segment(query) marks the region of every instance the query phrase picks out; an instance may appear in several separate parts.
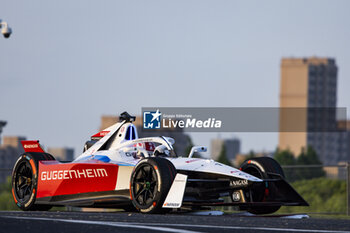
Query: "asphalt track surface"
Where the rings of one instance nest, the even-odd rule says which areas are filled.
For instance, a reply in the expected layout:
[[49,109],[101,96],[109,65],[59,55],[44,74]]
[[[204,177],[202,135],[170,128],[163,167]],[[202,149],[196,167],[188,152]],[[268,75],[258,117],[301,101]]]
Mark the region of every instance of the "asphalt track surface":
[[207,232],[225,233],[228,232],[252,232],[257,233],[264,232],[317,232],[324,233],[328,232],[333,233],[350,232],[350,220],[326,219],[309,218],[307,219],[288,219],[281,217],[256,217],[239,215],[207,216],[201,216],[185,214],[148,215],[136,213],[127,213],[123,212],[107,213],[74,212],[11,212],[0,211],[0,232],[13,233],[47,232],[56,233],[62,232],[67,233],[80,232],[89,233],[104,232],[102,233],[116,232],[120,233],[127,232],[175,232],[184,233]]

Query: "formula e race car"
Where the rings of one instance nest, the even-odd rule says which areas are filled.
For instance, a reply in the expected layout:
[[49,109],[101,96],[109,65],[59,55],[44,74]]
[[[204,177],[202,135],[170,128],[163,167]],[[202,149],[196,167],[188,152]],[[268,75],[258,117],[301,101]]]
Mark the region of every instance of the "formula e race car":
[[84,152],[72,162],[59,162],[51,155],[44,152],[38,141],[21,141],[25,151],[16,162],[12,175],[12,192],[15,203],[21,210],[48,210],[53,206],[64,206],[114,208],[138,211],[144,213],[163,213],[175,209],[196,210],[213,206],[236,206],[241,210],[245,210],[255,214],[267,214],[275,212],[282,206],[308,206],[307,202],[285,181],[282,168],[276,161],[268,157],[253,158],[245,161],[239,169],[234,168],[209,159],[192,158],[194,153],[207,151],[205,147],[193,147],[188,157],[178,157],[173,149],[174,139],[167,137],[158,137],[138,138],[137,130],[132,122],[136,119],[125,112],[120,115],[120,122],[92,136],[90,141],[85,144]]

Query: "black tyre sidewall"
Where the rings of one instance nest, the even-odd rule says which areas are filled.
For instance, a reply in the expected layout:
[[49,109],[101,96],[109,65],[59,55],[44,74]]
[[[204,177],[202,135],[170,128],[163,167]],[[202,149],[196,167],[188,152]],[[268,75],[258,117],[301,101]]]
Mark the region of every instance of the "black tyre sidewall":
[[[37,177],[38,169],[37,162],[33,159],[31,155],[27,154],[23,154],[16,162],[13,170],[12,177],[12,190],[15,202],[18,207],[23,210],[34,210],[34,203],[36,199],[37,183]],[[16,179],[18,175],[18,170],[19,166],[24,163],[26,163],[30,165],[32,174],[32,192],[30,197],[28,200],[24,202],[19,198],[15,189],[15,185]]]
[[[130,182],[130,189],[133,204],[138,211],[142,213],[159,213],[167,210],[162,209],[162,206],[170,188],[174,179],[176,174],[176,170],[171,162],[166,159],[158,157],[154,157],[150,158],[147,158],[140,161],[136,166],[132,174]],[[133,181],[138,170],[140,168],[145,165],[149,165],[152,166],[156,174],[157,178],[157,191],[153,200],[151,204],[146,205],[141,205],[135,201]]]
[[[12,174],[12,192],[14,200],[17,206],[21,209],[25,211],[29,210],[33,211],[38,210],[48,210],[53,207],[49,205],[38,205],[34,204],[36,200],[37,190],[38,179],[39,165],[39,161],[48,160],[55,160],[55,158],[51,155],[47,153],[42,153],[32,152],[30,153],[26,152],[19,157],[15,164]],[[22,202],[20,198],[19,198],[15,189],[16,176],[17,177],[18,176],[17,171],[19,167],[23,162],[25,162],[29,164],[31,168],[32,174],[32,192],[31,196],[28,201]]]
[[[246,160],[241,166],[241,170],[250,174],[252,173],[248,172],[254,169],[260,170],[259,171],[262,176],[257,178],[266,179],[273,178],[267,173],[272,173],[280,175],[283,179],[285,177],[282,169],[278,162],[271,158],[267,157],[260,157],[258,158],[254,158]],[[248,212],[255,214],[270,214],[275,212],[280,209],[281,206],[266,206],[262,207],[249,207]],[[252,195],[255,196],[257,200],[253,200],[260,202],[264,197],[264,186],[262,186],[262,189],[256,193]],[[269,187],[270,192],[277,188],[272,185],[273,186]]]
[[279,175],[284,178],[285,178],[285,176],[283,170],[279,164],[278,162],[271,158],[267,157],[261,157],[257,158],[254,158],[246,160],[241,166],[241,170],[244,171],[250,168],[254,168],[260,170],[262,174],[262,177],[257,177],[260,178],[266,179],[271,178],[268,173],[274,173]]

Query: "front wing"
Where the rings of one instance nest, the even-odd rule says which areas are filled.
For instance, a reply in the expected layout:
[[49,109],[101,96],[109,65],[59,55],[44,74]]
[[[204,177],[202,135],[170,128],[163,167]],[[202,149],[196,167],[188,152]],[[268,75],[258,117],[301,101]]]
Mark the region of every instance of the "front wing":
[[[257,206],[308,206],[308,203],[294,190],[292,186],[281,177],[277,179],[264,180],[263,182],[247,182],[246,185],[238,185],[234,187],[231,185],[232,181],[221,179],[194,179],[188,178],[188,175],[178,173],[163,205],[163,208],[179,208],[183,206],[239,206],[243,208]],[[219,197],[229,196],[235,194],[236,200],[233,197],[230,202]],[[263,198],[259,201],[255,201],[257,196]],[[240,182],[236,180],[235,183],[246,184],[242,181]],[[236,198],[238,194],[240,198]],[[262,192],[260,193],[253,193],[255,192]]]

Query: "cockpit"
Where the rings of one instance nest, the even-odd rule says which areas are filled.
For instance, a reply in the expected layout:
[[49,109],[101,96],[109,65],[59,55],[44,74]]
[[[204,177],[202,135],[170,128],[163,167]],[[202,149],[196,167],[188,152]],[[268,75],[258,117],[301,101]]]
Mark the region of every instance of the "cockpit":
[[92,158],[101,151],[107,155],[105,156],[111,156],[117,152],[121,157],[139,159],[141,158],[163,156],[161,157],[177,157],[177,156],[172,145],[175,143],[174,138],[159,136],[161,137],[155,137],[139,138],[136,126],[130,121],[122,120],[122,121],[111,126],[96,134],[91,136],[91,140],[85,143],[83,154],[80,155],[75,161]]

